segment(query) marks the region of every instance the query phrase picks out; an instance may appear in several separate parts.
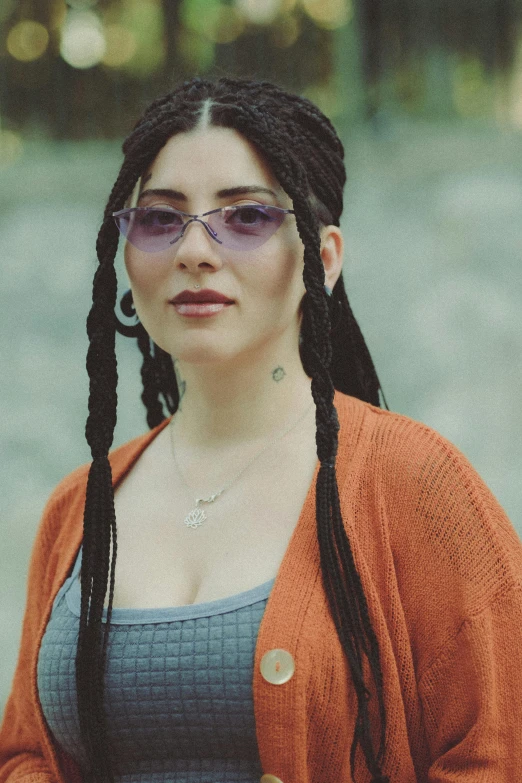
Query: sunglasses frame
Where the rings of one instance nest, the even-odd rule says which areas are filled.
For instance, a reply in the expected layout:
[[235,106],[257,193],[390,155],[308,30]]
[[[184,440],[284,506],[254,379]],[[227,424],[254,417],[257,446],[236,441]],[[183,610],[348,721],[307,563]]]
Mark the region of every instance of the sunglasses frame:
[[[276,210],[284,215],[289,214],[295,214],[294,210],[277,207],[273,205],[255,204],[256,203],[248,204],[234,205],[217,208],[200,214],[192,214],[170,207],[132,207],[123,209],[112,213],[114,219],[118,229],[124,238],[132,244],[131,240],[124,234],[119,225],[118,218],[124,215],[141,211],[151,211],[172,212],[188,219],[184,224],[178,236],[174,239],[169,241],[169,245],[172,245],[183,237],[188,225],[193,222],[200,222],[205,228],[210,237],[219,244],[223,246],[223,242],[218,238],[217,234],[207,222],[201,219],[209,215],[217,213],[226,213],[226,211],[234,211],[244,208],[254,208]],[[160,250],[148,251],[137,248],[143,252],[156,253],[168,249],[168,246]],[[255,247],[261,247],[273,234],[271,234],[259,245]],[[279,229],[280,224],[273,233]]]

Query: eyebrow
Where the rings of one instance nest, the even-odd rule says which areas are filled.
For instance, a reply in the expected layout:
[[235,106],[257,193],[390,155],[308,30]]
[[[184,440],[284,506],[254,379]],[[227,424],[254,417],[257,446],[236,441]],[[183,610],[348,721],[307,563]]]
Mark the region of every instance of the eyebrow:
[[[257,194],[266,194],[271,196],[277,200],[278,196],[274,190],[260,185],[244,185],[222,189],[216,192],[216,197],[220,199],[228,198],[240,195]],[[188,201],[187,196],[181,192],[171,189],[146,189],[140,194],[139,199],[148,196],[164,196],[179,201]]]

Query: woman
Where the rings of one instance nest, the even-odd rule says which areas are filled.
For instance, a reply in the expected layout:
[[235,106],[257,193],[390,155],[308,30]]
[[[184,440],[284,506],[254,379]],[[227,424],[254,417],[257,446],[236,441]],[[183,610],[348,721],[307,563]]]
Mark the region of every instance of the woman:
[[[379,407],[379,379],[348,303],[341,273],[343,242],[339,226],[344,181],[343,148],[330,122],[309,102],[266,83],[222,79],[214,83],[194,79],[151,105],[124,144],[125,159],[107,205],[97,245],[99,260],[88,321],[90,393],[86,433],[94,460],[61,482],[46,507],[33,552],[20,658],[0,735],[0,781],[231,781],[273,783],[330,783],[334,781],[514,781],[522,765],[520,680],[522,668],[522,544],[502,509],[460,451],[430,428]],[[139,339],[149,433],[109,453],[116,416],[115,329]],[[118,228],[126,239],[125,262],[132,289],[122,299],[122,309],[140,319],[132,328],[115,319]]]

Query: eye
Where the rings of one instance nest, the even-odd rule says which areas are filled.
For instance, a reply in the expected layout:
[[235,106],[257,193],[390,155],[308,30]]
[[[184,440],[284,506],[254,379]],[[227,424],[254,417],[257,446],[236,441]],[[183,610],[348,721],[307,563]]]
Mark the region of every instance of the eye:
[[250,205],[245,205],[231,208],[225,212],[225,222],[241,226],[259,226],[272,220],[271,216],[268,214],[267,209],[260,206]]
[[177,229],[183,227],[183,220],[180,214],[172,210],[165,210],[154,208],[143,208],[143,212],[135,213],[138,222],[141,227],[158,228],[173,228]]

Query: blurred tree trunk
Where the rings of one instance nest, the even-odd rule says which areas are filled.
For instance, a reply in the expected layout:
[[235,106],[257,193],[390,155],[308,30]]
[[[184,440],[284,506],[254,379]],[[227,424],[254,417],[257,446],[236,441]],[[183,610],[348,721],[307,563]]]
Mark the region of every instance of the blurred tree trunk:
[[334,66],[335,89],[338,96],[340,112],[336,120],[336,125],[343,139],[347,139],[351,130],[363,122],[368,112],[367,101],[363,73],[363,48],[358,5],[354,3],[354,9],[352,18],[349,23],[335,30],[333,34]]
[[164,20],[164,33],[166,52],[164,65],[160,78],[161,84],[158,85],[158,94],[171,90],[181,81],[191,75],[187,73],[186,68],[180,55],[180,48],[178,45],[179,36],[182,25],[180,17],[181,4],[181,0],[162,0],[162,5]]
[[380,107],[380,80],[384,71],[385,50],[383,45],[385,42],[383,33],[384,27],[384,16],[385,10],[381,0],[356,0],[353,4],[359,45],[361,78],[364,94],[364,120],[372,120]]

